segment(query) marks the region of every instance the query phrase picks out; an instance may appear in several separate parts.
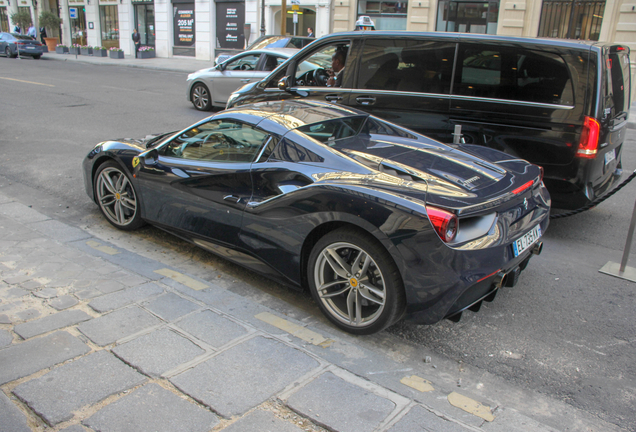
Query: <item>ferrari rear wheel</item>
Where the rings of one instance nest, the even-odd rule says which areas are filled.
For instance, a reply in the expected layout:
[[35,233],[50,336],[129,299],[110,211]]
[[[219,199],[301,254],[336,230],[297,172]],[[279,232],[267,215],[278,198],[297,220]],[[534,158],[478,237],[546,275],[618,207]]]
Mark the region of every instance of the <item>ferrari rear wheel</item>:
[[384,247],[368,234],[354,228],[341,228],[328,234],[318,241],[309,257],[308,279],[312,295],[322,311],[330,321],[340,328],[350,333],[361,335],[378,332],[399,320],[405,309],[405,294],[402,280],[396,265]]
[[211,100],[210,93],[207,87],[204,84],[198,83],[193,86],[191,93],[191,100],[194,106],[198,110],[203,111],[207,111],[211,109]]
[[120,165],[113,161],[109,161],[100,166],[96,174],[94,184],[96,201],[101,211],[110,223],[116,227],[123,230],[134,230],[145,224],[140,215],[137,194],[133,185],[129,178],[123,170]]

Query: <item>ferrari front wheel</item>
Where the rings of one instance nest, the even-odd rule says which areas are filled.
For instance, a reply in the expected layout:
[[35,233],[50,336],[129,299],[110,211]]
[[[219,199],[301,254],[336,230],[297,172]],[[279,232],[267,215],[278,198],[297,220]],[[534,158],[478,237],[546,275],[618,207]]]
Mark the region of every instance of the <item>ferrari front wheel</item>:
[[113,161],[109,161],[100,166],[96,174],[94,184],[96,201],[101,211],[110,223],[116,227],[123,230],[134,230],[145,224],[141,217],[137,195],[133,185],[129,178],[120,165]]
[[354,228],[340,228],[321,238],[314,247],[309,258],[308,279],[312,296],[328,319],[338,327],[350,333],[361,335],[378,332],[399,320],[405,309],[405,297],[403,283],[398,269],[391,257],[381,244],[368,234]]

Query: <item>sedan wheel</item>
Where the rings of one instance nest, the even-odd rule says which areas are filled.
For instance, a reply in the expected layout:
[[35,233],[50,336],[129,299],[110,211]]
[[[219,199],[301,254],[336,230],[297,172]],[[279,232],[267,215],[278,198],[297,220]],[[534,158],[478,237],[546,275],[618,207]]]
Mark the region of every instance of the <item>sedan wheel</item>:
[[382,330],[400,319],[405,309],[405,298],[403,285],[398,269],[387,251],[374,239],[367,234],[357,230],[348,228],[341,228],[325,236],[316,244],[309,259],[308,278],[312,295],[327,318],[343,330],[355,334],[370,334]]
[[123,230],[132,230],[144,225],[138,206],[137,194],[129,178],[123,171],[119,165],[112,161],[104,164],[99,168],[95,178],[95,196],[100,209],[110,223],[116,227]]
[[7,46],[5,49],[5,53],[6,57],[11,58],[15,57],[12,54],[11,49]]
[[211,103],[210,94],[208,88],[204,84],[198,83],[192,88],[191,93],[191,100],[194,106],[198,110],[203,111],[207,111],[211,109]]

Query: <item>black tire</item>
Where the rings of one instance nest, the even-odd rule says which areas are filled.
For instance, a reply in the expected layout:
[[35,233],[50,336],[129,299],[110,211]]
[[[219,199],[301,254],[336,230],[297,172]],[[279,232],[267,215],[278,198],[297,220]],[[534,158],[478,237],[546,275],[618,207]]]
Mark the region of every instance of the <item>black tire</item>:
[[37,60],[41,58],[41,55],[34,55],[33,58]]
[[108,161],[101,165],[97,171],[94,178],[94,189],[95,199],[101,211],[109,222],[118,229],[128,231],[137,229],[145,224],[142,218],[138,199],[138,195],[130,179],[121,166],[117,163],[113,161]]
[[356,335],[366,335],[380,331],[398,321],[405,311],[406,303],[403,282],[398,269],[388,252],[376,239],[361,230],[349,227],[344,227],[327,234],[318,241],[311,252],[307,269],[307,277],[312,296],[325,316],[340,329]]
[[197,83],[192,87],[191,92],[191,101],[194,106],[197,110],[204,111],[208,111],[212,108],[211,97],[209,90],[206,85],[201,83]]
[[5,53],[6,57],[10,58],[14,58],[17,57],[17,54],[12,54],[10,47],[7,46],[5,49]]

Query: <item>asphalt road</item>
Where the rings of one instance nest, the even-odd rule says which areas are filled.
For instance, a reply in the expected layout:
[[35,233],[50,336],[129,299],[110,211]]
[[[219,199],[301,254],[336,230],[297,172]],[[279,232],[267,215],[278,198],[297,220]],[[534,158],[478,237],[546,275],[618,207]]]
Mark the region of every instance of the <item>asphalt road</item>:
[[[628,430],[636,430],[636,416],[633,410],[636,400],[636,284],[597,272],[608,261],[620,262],[636,194],[636,180],[596,209],[569,218],[554,220],[545,236],[544,254],[533,259],[516,287],[503,290],[493,303],[485,304],[479,313],[466,312],[460,323],[443,322],[427,327],[402,322],[376,338],[379,344],[404,343],[415,348],[408,355],[435,354],[461,365],[470,365],[473,371],[493,374],[517,386],[556,398]],[[132,234],[123,234],[110,227],[84,192],[80,163],[85,155],[98,141],[120,137],[137,137],[184,127],[206,116],[194,110],[185,97],[185,74],[54,61],[0,58],[0,186],[6,193],[47,214],[98,233],[147,254],[160,254],[165,261],[185,264],[203,277],[213,278],[230,289],[284,311],[289,303],[302,308],[306,316],[295,316],[304,320],[324,320],[307,295],[295,293],[198,249],[150,226]],[[627,174],[636,168],[636,131],[629,130],[623,153],[623,166]]]

